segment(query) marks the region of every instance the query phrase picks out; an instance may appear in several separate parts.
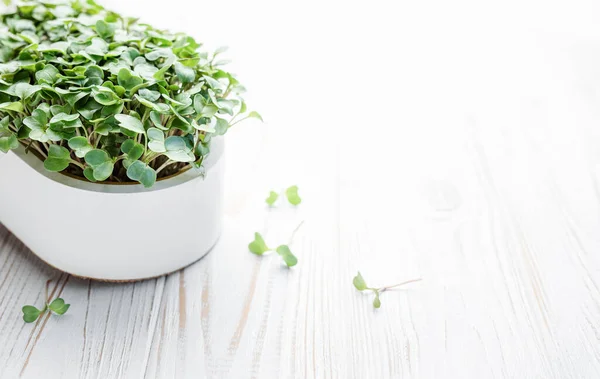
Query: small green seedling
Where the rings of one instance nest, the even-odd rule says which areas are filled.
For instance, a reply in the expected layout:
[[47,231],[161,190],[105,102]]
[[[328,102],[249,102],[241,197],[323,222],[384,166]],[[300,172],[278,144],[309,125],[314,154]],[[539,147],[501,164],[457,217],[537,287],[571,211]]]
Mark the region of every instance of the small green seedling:
[[370,290],[374,293],[375,297],[373,303],[374,308],[381,308],[380,294],[390,289],[400,287],[400,286],[414,282],[420,281],[422,279],[415,279],[407,281],[397,284],[389,286],[378,288],[372,288],[367,286],[366,282],[359,271],[353,279],[353,284],[356,289],[360,291]]
[[[38,309],[31,305],[27,305],[23,306],[22,310],[23,314],[23,320],[27,323],[31,323],[36,321],[39,317],[44,315],[47,312],[52,312],[58,315],[62,315],[66,313],[71,305],[65,303],[64,299],[60,298],[56,298],[51,302],[46,301],[45,305],[42,309]],[[48,299],[48,286],[51,281],[48,281],[46,286],[45,299]]]
[[273,251],[277,253],[283,260],[288,267],[293,267],[298,263],[298,259],[292,252],[288,245],[292,245],[291,244],[296,233],[303,223],[302,221],[296,228],[293,232],[289,242],[286,244],[280,245],[276,248],[270,248],[266,243],[264,239],[260,233],[256,232],[254,240],[248,245],[249,250],[253,253],[260,256],[268,252]]
[[[299,205],[302,201],[301,197],[298,194],[298,186],[294,185],[286,189],[285,192],[286,197],[289,203],[295,206]],[[279,197],[278,193],[274,191],[270,191],[269,197],[265,201],[271,208]]]

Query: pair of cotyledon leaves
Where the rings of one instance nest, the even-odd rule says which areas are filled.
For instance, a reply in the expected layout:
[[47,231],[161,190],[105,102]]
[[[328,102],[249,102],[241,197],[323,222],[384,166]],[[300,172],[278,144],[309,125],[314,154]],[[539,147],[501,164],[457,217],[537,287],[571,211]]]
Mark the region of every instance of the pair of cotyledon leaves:
[[375,297],[373,301],[373,304],[374,308],[380,308],[381,304],[380,297],[380,290],[375,288],[372,288],[368,287],[363,277],[359,271],[356,276],[353,279],[353,284],[357,290],[361,291],[368,290],[372,291],[375,295]]
[[249,245],[248,247],[251,252],[257,255],[262,255],[270,251],[275,251],[283,260],[288,267],[294,267],[298,262],[298,260],[290,250],[289,246],[285,245],[281,245],[274,249],[269,247],[260,233],[257,232],[253,241]]
[[31,305],[27,305],[22,308],[23,316],[23,320],[27,323],[31,323],[35,321],[42,315],[48,311],[50,311],[58,315],[62,315],[67,312],[71,304],[66,304],[62,298],[57,298],[50,303],[51,304],[46,304],[41,310]]
[[[295,206],[301,204],[302,200],[298,193],[298,186],[294,185],[286,189],[285,192],[286,197],[289,203]],[[279,197],[278,193],[274,191],[270,191],[270,193],[268,197],[265,201],[269,206],[273,206]]]

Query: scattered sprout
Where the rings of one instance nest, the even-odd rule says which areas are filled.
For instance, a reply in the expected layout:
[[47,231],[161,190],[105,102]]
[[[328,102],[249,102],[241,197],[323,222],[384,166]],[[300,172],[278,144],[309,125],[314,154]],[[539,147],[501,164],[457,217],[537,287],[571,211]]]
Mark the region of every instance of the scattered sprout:
[[373,308],[380,308],[381,304],[380,298],[380,294],[390,289],[399,287],[404,285],[422,280],[420,279],[416,279],[410,280],[397,284],[389,286],[378,288],[372,288],[368,286],[361,273],[359,271],[353,279],[353,284],[355,288],[359,291],[363,291],[368,290],[373,292],[375,296],[373,302]]
[[[286,197],[290,204],[296,206],[300,204],[302,200],[298,194],[298,186],[295,185],[290,187],[285,190]],[[265,201],[269,206],[273,206],[276,201],[280,198],[278,193],[274,191],[270,191],[269,197]]]
[[44,315],[47,312],[51,312],[58,315],[64,315],[70,307],[70,304],[66,304],[63,298],[56,298],[50,303],[48,297],[48,287],[51,281],[50,279],[46,284],[45,295],[46,301],[42,309],[39,309],[34,306],[30,305],[26,305],[22,307],[23,316],[23,320],[27,323],[31,323],[36,321],[39,317]]
[[288,244],[279,245],[276,249],[270,248],[266,243],[264,239],[260,233],[256,232],[254,239],[248,246],[249,250],[253,253],[257,255],[262,255],[268,252],[273,251],[277,253],[283,260],[288,267],[293,267],[298,263],[298,259],[292,252],[288,245],[292,243],[295,235],[298,230],[303,224],[302,221],[295,229],[292,233]]

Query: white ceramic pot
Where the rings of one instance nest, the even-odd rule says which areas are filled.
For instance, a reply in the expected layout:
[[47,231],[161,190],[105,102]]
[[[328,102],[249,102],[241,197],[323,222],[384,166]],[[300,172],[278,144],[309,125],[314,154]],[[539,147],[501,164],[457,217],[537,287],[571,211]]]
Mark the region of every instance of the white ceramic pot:
[[216,243],[221,231],[222,215],[224,162],[223,155],[224,141],[222,137],[213,139],[210,155],[204,161],[204,175],[194,169],[176,176],[159,181],[149,190],[138,184],[119,185],[88,182],[45,170],[42,161],[32,154],[25,154],[23,147],[5,154],[0,151],[0,221],[40,258],[52,266],[76,276],[111,281],[129,281],[155,277],[178,270],[203,257]]

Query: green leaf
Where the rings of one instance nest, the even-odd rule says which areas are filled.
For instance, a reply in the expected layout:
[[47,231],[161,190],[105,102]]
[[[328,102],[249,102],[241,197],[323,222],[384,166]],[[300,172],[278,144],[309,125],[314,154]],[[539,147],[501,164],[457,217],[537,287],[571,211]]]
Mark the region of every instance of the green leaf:
[[[93,89],[92,94],[95,101],[103,105],[108,106],[116,104],[120,100],[117,94],[113,92],[110,88],[101,86]],[[80,99],[76,99],[75,101],[71,100],[70,103],[73,104]],[[78,95],[84,95],[81,97],[85,97],[85,93],[81,93]]]
[[160,97],[160,93],[156,91],[149,90],[145,88],[143,88],[138,91],[139,96],[143,98],[148,101],[153,102],[157,101]]
[[200,113],[200,116],[203,117],[210,118],[214,116],[217,113],[218,109],[215,105],[208,105],[204,107]]
[[19,142],[18,144],[17,136],[13,134],[12,134],[8,136],[1,136],[0,139],[0,149],[3,153],[7,153],[10,149],[11,150],[15,149],[19,147]]
[[374,293],[375,293],[375,297],[373,303],[374,308],[380,308],[381,304],[379,294],[380,296],[379,291],[375,290]]
[[216,91],[223,91],[225,88],[225,86],[219,81],[209,76],[203,75],[203,77],[206,81],[210,87]]
[[23,320],[27,323],[31,323],[37,320],[41,312],[42,311],[38,310],[35,306],[27,305],[22,308],[23,316]]
[[356,289],[360,291],[367,289],[367,285],[365,281],[360,272],[358,272],[358,273],[353,279],[353,283]]
[[44,167],[49,171],[54,172],[58,172],[62,171],[68,167],[71,160],[69,150],[61,146],[56,145],[52,143],[49,148],[48,156],[44,162]]
[[39,108],[38,108],[33,111],[31,116],[27,117],[23,121],[23,123],[30,128],[36,130],[44,130],[48,121],[46,112]]
[[101,37],[105,40],[107,40],[113,36],[115,31],[115,27],[113,25],[106,22],[102,20],[98,20],[96,23],[96,31],[100,37]]
[[98,149],[93,149],[95,150],[92,150],[86,154],[85,159],[86,163],[93,167],[96,167],[101,165],[110,160],[110,157],[106,151]]
[[162,113],[168,112],[169,108],[167,104],[155,102],[149,100],[145,98],[140,95],[137,94],[133,96],[137,100],[142,104],[147,107],[152,109],[157,112]]
[[155,170],[150,167],[146,164],[140,161],[136,161],[131,164],[127,170],[127,176],[134,181],[138,181],[144,185],[144,187],[149,188],[153,186],[156,181],[157,176]]
[[137,142],[132,139],[127,139],[129,140],[124,141],[121,146],[121,151],[126,154],[134,147]]
[[6,116],[0,120],[0,132],[3,131],[9,131],[10,116]]
[[93,175],[93,173],[94,171],[92,167],[86,167],[83,172],[86,179],[87,179],[91,182],[96,182],[96,180]]
[[99,181],[103,181],[107,179],[111,176],[114,169],[114,163],[111,161],[102,164],[96,167],[93,167],[93,176],[95,180]]
[[13,96],[19,97],[22,101],[27,99],[37,92],[43,88],[38,85],[31,85],[25,82],[18,82],[9,87],[5,92]]
[[51,128],[55,129],[58,128],[75,128],[82,127],[83,125],[80,120],[78,114],[72,114],[60,113],[51,118],[49,123]]
[[253,111],[249,113],[247,117],[250,118],[255,118],[261,120],[259,121],[263,121],[263,119],[261,115],[257,112],[255,111]]
[[194,120],[192,123],[192,125],[195,129],[209,133],[213,133],[217,130],[209,126],[208,124],[200,124]]
[[160,58],[165,58],[167,59],[173,57],[174,55],[171,49],[165,48],[161,48],[163,49],[157,49],[146,54],[145,53],[145,58],[149,60],[150,61],[154,61]]
[[114,163],[106,151],[98,149],[94,149],[86,153],[85,158],[86,163],[93,169],[92,176],[96,181],[103,181],[107,179],[111,176],[114,169]]
[[165,139],[164,132],[157,128],[148,128],[147,134],[149,139],[148,148],[152,151],[158,153],[163,153],[166,151],[165,144]]
[[113,126],[107,123],[101,123],[94,129],[94,133],[96,133],[103,136],[108,136],[111,131],[113,130]]
[[104,75],[104,71],[99,66],[91,65],[93,66],[88,66],[83,74],[87,79],[85,82],[86,87],[87,86],[98,86],[102,84],[103,83]]
[[14,111],[20,113],[23,111],[23,105],[19,102],[6,102],[0,104],[0,110],[10,111]]
[[227,120],[219,118],[216,118],[215,134],[218,135],[224,135],[227,131],[229,127],[229,122],[227,122]]
[[124,161],[125,168],[127,168],[135,161],[141,158],[145,150],[144,145],[138,143],[132,139],[127,139],[121,146],[121,151],[128,156]]
[[175,62],[174,65],[175,72],[177,76],[182,83],[190,83],[194,81],[195,79],[195,72],[193,68],[187,67],[182,64],[179,62]]
[[145,130],[140,120],[134,117],[127,115],[123,114],[119,114],[114,116],[118,122],[119,126],[123,128],[134,132],[139,133],[145,134]]
[[100,38],[94,37],[91,41],[91,45],[86,48],[85,49],[85,53],[86,53],[92,56],[104,57],[104,56],[108,51],[108,45],[104,40]]
[[299,195],[298,194],[298,186],[292,186],[287,189],[286,190],[286,196],[289,202],[293,205],[299,205],[302,201]]
[[277,253],[281,256],[288,267],[292,267],[296,265],[298,262],[297,258],[293,255],[291,251],[287,245],[280,245],[276,250]]
[[262,255],[266,252],[270,250],[270,249],[266,244],[261,234],[255,232],[255,236],[254,241],[251,242],[248,247],[251,252],[258,255]]
[[162,130],[168,130],[168,128],[167,127],[162,125],[161,113],[157,111],[151,111],[150,114],[150,119],[153,125],[159,129]]
[[59,315],[64,315],[62,314],[66,313],[70,306],[70,304],[65,304],[65,302],[62,298],[58,298],[54,300],[49,304],[49,308],[55,313]]
[[148,64],[139,64],[134,67],[134,72],[138,75],[144,79],[148,81],[154,81],[154,76],[158,71],[158,67],[157,69],[154,65]]
[[93,149],[93,148],[88,141],[87,138],[80,136],[71,138],[68,142],[68,146],[75,151],[77,158],[84,158],[87,153]]
[[269,196],[266,200],[266,202],[269,206],[273,206],[273,205],[278,198],[279,196],[276,192],[272,191],[271,190]]
[[47,64],[43,69],[35,73],[36,81],[40,84],[48,84],[52,85],[57,81],[57,77],[59,74],[59,70],[51,64]]
[[229,49],[228,46],[221,46],[217,48],[213,54],[214,57],[225,52]]
[[23,320],[27,323],[32,323],[36,321],[38,319],[39,315],[40,314],[24,314],[23,316]]
[[123,87],[128,91],[129,91],[143,83],[143,79],[138,76],[133,74],[130,70],[126,68],[122,68],[119,72],[117,78],[119,85]]
[[171,136],[166,139],[164,144],[166,150],[165,155],[170,159],[174,161],[181,162],[192,162],[196,159],[192,151],[193,146],[189,145],[187,140],[179,136]]

